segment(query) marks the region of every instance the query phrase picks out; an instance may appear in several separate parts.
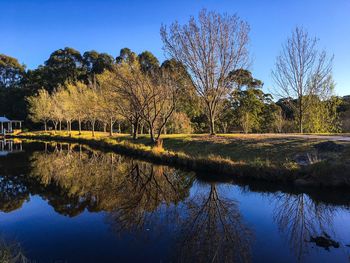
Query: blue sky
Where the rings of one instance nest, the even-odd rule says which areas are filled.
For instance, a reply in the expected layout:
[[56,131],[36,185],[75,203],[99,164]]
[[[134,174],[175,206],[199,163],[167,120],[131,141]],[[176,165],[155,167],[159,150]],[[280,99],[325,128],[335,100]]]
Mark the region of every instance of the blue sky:
[[253,63],[250,69],[255,77],[264,81],[266,90],[272,87],[271,71],[282,44],[288,37],[295,26],[300,25],[320,39],[320,47],[326,49],[329,54],[334,54],[334,78],[337,84],[335,92],[339,95],[350,94],[350,0],[293,0],[288,1],[280,0],[244,0],[224,0],[190,1],[176,0],[150,1],[84,0],[55,0],[0,0],[0,52],[17,58],[29,68],[34,68],[43,63],[49,56],[52,51],[69,46],[82,52],[93,49],[102,52],[106,52],[116,57],[122,47],[128,47],[138,53],[148,49],[157,56],[161,62],[164,58],[159,31],[161,23],[168,24],[177,19],[181,24],[187,21],[190,15],[197,15],[201,8],[238,15],[249,23],[251,27],[251,38],[250,47]]

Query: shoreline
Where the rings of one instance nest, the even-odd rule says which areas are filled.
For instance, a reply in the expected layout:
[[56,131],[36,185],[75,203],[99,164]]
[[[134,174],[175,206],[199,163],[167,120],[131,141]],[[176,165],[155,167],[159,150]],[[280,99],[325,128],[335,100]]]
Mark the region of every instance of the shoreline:
[[286,167],[281,165],[269,164],[251,164],[240,161],[236,162],[227,158],[223,158],[219,156],[211,156],[205,157],[192,155],[161,149],[153,148],[144,144],[137,143],[133,143],[128,140],[117,140],[117,138],[105,137],[99,138],[97,137],[85,138],[79,135],[65,136],[54,134],[47,134],[23,133],[10,137],[13,138],[46,141],[54,141],[85,144],[97,150],[107,150],[126,155],[131,156],[159,164],[172,166],[206,174],[207,178],[223,177],[229,179],[240,181],[250,180],[268,182],[275,184],[290,185],[298,187],[325,188],[350,188],[350,171],[345,165],[335,165],[331,163],[325,162],[296,167]]

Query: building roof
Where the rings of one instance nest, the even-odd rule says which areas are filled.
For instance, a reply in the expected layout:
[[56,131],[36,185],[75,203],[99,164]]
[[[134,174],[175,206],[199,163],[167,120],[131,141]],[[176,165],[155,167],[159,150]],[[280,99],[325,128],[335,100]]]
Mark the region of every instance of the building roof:
[[10,120],[8,118],[4,117],[0,117],[0,124],[2,122],[3,123],[10,122]]

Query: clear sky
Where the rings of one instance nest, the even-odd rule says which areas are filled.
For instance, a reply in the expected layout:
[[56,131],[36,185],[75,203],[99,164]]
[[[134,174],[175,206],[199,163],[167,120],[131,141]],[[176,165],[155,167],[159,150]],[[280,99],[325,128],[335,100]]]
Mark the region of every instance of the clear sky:
[[264,81],[266,91],[272,86],[271,71],[282,44],[296,25],[301,25],[320,39],[320,47],[326,49],[329,54],[334,54],[334,78],[337,84],[336,91],[338,95],[350,94],[350,0],[238,0],[209,0],[205,1],[193,0],[134,1],[90,0],[0,0],[0,52],[15,57],[31,69],[36,67],[44,62],[54,50],[68,46],[76,49],[82,52],[93,49],[100,52],[106,52],[116,57],[122,47],[128,47],[138,53],[148,49],[157,56],[161,62],[164,58],[159,31],[161,23],[168,24],[177,19],[181,24],[187,21],[190,15],[197,15],[200,9],[205,8],[219,12],[236,13],[251,25],[251,40],[250,47],[253,63],[250,69],[255,77]]

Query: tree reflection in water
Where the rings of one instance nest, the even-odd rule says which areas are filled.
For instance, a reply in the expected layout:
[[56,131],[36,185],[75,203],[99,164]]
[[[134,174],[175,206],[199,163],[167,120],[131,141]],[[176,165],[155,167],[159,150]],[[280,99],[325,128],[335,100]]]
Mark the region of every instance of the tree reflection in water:
[[274,212],[274,219],[280,230],[286,237],[299,262],[303,260],[304,256],[309,253],[310,249],[315,243],[310,242],[315,238],[324,236],[328,237],[332,240],[332,235],[335,236],[333,229],[334,207],[323,203],[317,203],[305,194],[291,194],[282,193],[273,196],[273,199],[277,199],[277,203]]
[[24,202],[29,200],[29,191],[27,187],[23,182],[23,177],[16,175],[11,176],[4,176],[0,177],[0,211],[5,212],[10,212],[18,209],[22,206]]
[[[30,195],[38,195],[45,199],[58,213],[68,216],[75,216],[85,211],[105,211],[107,215],[106,220],[115,233],[133,235],[141,241],[140,236],[156,238],[166,238],[177,244],[171,249],[177,259],[171,261],[189,262],[249,262],[251,258],[251,247],[252,233],[243,221],[237,202],[225,196],[220,185],[213,183],[193,185],[195,175],[165,166],[156,165],[111,153],[96,151],[78,145],[58,144],[46,145],[45,150],[32,153],[30,160],[30,175],[18,173],[3,173],[0,178],[0,210],[6,212],[20,208]],[[273,193],[273,200],[277,200],[274,212],[274,220],[282,233],[287,239],[300,262],[314,245],[332,249],[337,246],[333,229],[333,219],[336,207],[315,201],[305,194]]]
[[[68,146],[64,147],[55,145],[53,152],[38,152],[34,153],[31,159],[32,167],[31,176],[39,181],[47,189],[51,189],[46,193],[42,193],[52,206],[59,212],[64,214],[73,216],[81,212],[86,208],[91,211],[114,211],[121,207],[123,211],[137,209],[141,211],[152,211],[160,204],[164,202],[168,204],[173,203],[177,203],[187,196],[190,187],[192,183],[191,177],[185,176],[180,172],[174,169],[166,167],[152,165],[148,163],[137,161],[111,153],[104,153],[96,151],[87,151],[80,148],[79,151],[73,151],[74,147]],[[137,213],[130,216],[133,218]]]
[[250,258],[250,248],[251,232],[244,224],[236,202],[220,196],[218,186],[213,183],[203,192],[190,196],[189,192],[194,180],[193,174],[185,173],[170,167],[161,166],[134,160],[111,153],[106,153],[82,150],[74,151],[78,147],[55,145],[53,151],[39,152],[34,153],[32,157],[32,177],[37,179],[43,187],[41,193],[55,209],[58,213],[74,216],[82,212],[85,208],[91,211],[108,211],[107,220],[116,233],[128,233],[139,237],[144,234],[147,238],[147,229],[151,229],[153,238],[171,234],[166,229],[171,225],[176,244],[176,257],[178,261],[190,261],[203,262],[209,259],[213,262],[248,262]]
[[161,224],[165,227],[171,221],[177,220],[177,212],[176,205],[185,199],[189,194],[189,190],[192,185],[193,177],[184,175],[183,173],[177,170],[162,166],[152,165],[148,163],[132,162],[131,171],[124,178],[124,182],[118,186],[118,199],[119,201],[114,210],[109,217],[109,221],[117,233],[126,230],[130,232],[137,233],[156,224],[157,228],[153,227],[153,231],[158,230],[160,235],[162,229]]
[[185,201],[188,211],[187,215],[184,219],[180,228],[181,232],[179,246],[179,251],[180,261],[187,262],[220,262],[250,262],[251,258],[251,241],[252,233],[244,223],[236,201],[225,198],[220,196],[217,184],[212,183],[208,192],[194,197]]
[[24,254],[20,245],[20,243],[16,242],[10,242],[6,241],[2,238],[0,238],[0,262],[3,263],[27,263],[31,261],[24,255]]

